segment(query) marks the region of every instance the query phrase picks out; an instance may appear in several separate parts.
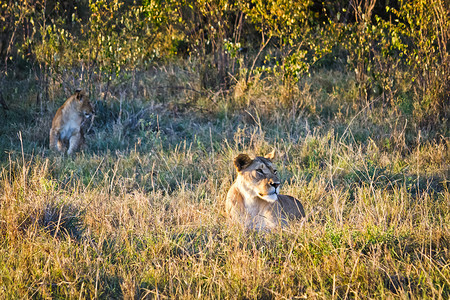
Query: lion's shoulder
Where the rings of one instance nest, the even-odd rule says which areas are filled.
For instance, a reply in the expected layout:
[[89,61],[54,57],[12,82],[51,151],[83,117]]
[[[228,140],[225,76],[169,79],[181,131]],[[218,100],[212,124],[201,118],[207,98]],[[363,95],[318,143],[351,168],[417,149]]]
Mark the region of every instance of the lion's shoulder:
[[229,190],[227,194],[226,203],[226,211],[228,215],[236,217],[240,215],[244,211],[245,207],[245,200],[238,187],[234,184],[233,184]]

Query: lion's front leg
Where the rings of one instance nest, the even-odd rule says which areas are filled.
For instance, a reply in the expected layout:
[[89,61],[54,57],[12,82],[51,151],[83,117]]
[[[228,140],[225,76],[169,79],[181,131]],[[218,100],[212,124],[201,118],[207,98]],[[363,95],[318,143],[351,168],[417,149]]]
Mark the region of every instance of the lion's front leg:
[[49,144],[50,149],[60,151],[58,152],[62,152],[64,149],[64,148],[60,140],[60,135],[58,131],[53,129],[51,129],[50,132],[50,146]]
[[75,133],[77,134],[73,134],[69,140],[69,146],[68,153],[69,155],[74,153],[79,147],[80,143],[82,139],[81,133],[79,132]]

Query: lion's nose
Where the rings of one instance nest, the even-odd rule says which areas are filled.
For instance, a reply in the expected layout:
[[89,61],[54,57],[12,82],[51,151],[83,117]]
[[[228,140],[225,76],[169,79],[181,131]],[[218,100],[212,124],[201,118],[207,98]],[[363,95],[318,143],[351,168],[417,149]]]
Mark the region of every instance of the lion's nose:
[[276,189],[278,186],[279,188],[280,183],[278,182],[273,182],[269,184],[274,187]]

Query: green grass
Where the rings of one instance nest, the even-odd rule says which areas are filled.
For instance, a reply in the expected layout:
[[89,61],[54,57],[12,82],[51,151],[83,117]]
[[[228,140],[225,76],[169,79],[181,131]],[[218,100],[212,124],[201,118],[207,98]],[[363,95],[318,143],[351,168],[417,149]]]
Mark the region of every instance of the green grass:
[[[356,92],[351,76],[342,72],[322,70],[300,82],[288,97],[278,78],[260,78],[246,88],[237,86],[228,91],[201,90],[197,73],[188,66],[170,66],[138,75],[138,89],[133,92],[127,82],[114,83],[105,103],[101,95],[89,95],[97,106],[97,115],[83,151],[72,157],[56,155],[48,150],[48,132],[53,114],[65,98],[62,89],[52,88],[52,100],[43,107],[34,107],[35,90],[19,90],[21,83],[11,80],[8,92],[11,109],[1,121],[0,144],[0,298],[100,298],[104,299],[119,298],[301,298],[340,299],[353,298],[446,299],[450,297],[450,247],[449,138],[445,126],[433,128],[418,127],[403,97],[399,96],[400,110],[375,103],[370,107],[354,105]],[[224,213],[225,195],[236,175],[231,161],[238,153],[263,154],[275,148],[278,153],[277,163],[283,181],[282,192],[300,198],[308,215],[307,221],[270,233],[247,232],[229,222]],[[168,83],[186,88],[170,88]]]

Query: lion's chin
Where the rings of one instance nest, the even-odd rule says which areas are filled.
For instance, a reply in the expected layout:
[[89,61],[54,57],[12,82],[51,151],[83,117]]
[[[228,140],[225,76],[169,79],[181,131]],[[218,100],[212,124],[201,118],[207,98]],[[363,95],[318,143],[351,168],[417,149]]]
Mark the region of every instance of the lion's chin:
[[268,195],[260,195],[260,198],[268,202],[272,203],[277,201],[278,199],[278,195],[275,193]]

